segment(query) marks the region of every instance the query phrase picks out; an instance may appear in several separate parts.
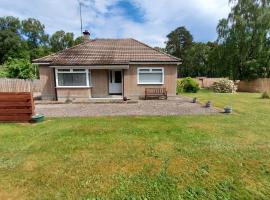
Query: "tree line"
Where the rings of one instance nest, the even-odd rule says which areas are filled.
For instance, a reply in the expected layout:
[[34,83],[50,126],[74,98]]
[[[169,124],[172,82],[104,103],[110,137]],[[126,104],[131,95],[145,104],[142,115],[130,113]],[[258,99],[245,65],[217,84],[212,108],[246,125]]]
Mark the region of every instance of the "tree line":
[[0,17],[0,64],[2,64],[8,60],[8,58],[23,58],[31,60],[37,58],[48,55],[48,54],[62,50],[73,46],[82,42],[82,37],[74,38],[74,34],[70,32],[66,33],[62,30],[57,31],[50,36],[45,32],[45,27],[39,20],[32,18],[21,20],[18,18],[10,16]]
[[57,31],[50,36],[45,32],[45,26],[38,20],[33,18],[29,18],[24,20],[11,16],[7,16],[5,17],[0,17],[0,77],[23,78],[25,79],[30,78],[36,78],[38,74],[38,70],[30,63],[33,59],[42,57],[50,54],[73,46],[82,42],[84,38],[80,37],[75,38],[74,34],[70,32],[66,32],[62,30]]
[[[195,42],[191,33],[183,26],[177,28],[167,35],[166,47],[164,49],[156,48],[167,53],[182,59],[182,63],[179,67],[179,75],[182,77],[196,77],[200,76],[213,77],[228,77],[235,80],[252,79],[270,77],[270,0],[229,0],[231,7],[231,11],[226,19],[221,19],[217,26],[217,32],[218,36],[215,42]],[[0,67],[3,65],[5,70],[0,70],[0,77],[3,76],[21,78],[32,78],[36,76],[37,69],[31,64],[31,60],[71,47],[82,42],[84,38],[80,37],[75,38],[73,33],[61,30],[57,31],[50,36],[45,32],[45,27],[39,20],[32,18],[21,20],[15,17],[9,16],[5,17],[0,17]]]
[[198,76],[217,77],[229,77],[233,79],[247,80],[259,78],[270,77],[270,0],[229,0],[231,8],[228,18],[220,20],[217,26],[218,39],[214,42],[202,43],[193,41],[193,37],[189,31],[184,27],[179,27],[167,35],[168,40],[164,51],[182,59],[182,63],[179,67],[179,75],[183,77],[189,76],[194,77]]

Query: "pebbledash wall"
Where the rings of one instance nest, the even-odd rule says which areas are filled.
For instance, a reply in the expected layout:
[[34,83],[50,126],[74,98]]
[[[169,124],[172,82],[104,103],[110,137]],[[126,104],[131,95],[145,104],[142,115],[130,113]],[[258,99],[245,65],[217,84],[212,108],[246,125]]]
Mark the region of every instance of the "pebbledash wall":
[[43,100],[56,100],[55,79],[54,74],[54,69],[47,66],[40,65],[39,68],[40,79],[41,91],[41,95]]
[[94,69],[96,70],[91,70],[91,75],[92,93],[92,97],[95,98],[103,98],[108,96],[109,95],[108,86],[108,76],[109,70],[103,69]]
[[[176,65],[140,65],[130,65],[130,66],[129,70],[125,70],[124,73],[124,95],[128,97],[129,98],[137,99],[143,97],[145,93],[145,88],[166,88],[168,93],[168,96],[171,97],[176,96],[176,91],[177,69]],[[137,71],[138,67],[163,67],[164,69],[164,84],[156,85],[141,85],[137,83]]]
[[[177,69],[176,65],[130,65],[130,68],[128,70],[124,70],[123,86],[124,96],[127,96],[128,98],[137,99],[144,96],[145,88],[163,87],[167,89],[168,95],[169,97],[176,96],[176,87]],[[56,97],[60,101],[73,100],[71,101],[82,100],[87,100],[92,97],[97,98],[107,97],[109,95],[108,86],[108,70],[100,69],[91,70],[91,88],[55,88],[55,80],[54,69],[47,66],[40,66],[40,70],[41,94],[43,100],[56,100]],[[138,85],[137,80],[137,67],[164,67],[164,84],[158,85]]]

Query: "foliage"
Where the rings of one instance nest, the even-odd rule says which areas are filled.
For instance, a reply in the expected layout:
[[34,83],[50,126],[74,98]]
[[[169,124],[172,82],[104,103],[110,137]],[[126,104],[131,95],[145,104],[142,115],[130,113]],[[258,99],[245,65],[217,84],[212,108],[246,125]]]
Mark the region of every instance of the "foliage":
[[82,36],[80,36],[76,38],[74,42],[75,46],[76,45],[83,43],[84,39],[84,37]]
[[178,68],[180,69],[179,72],[182,77],[191,76],[191,77],[206,76],[208,70],[207,65],[208,67],[208,59],[211,48],[206,44],[204,43],[193,43],[190,47],[185,50],[185,62],[184,66]]
[[36,78],[36,74],[37,74],[35,65],[31,64],[31,62],[27,59],[10,59],[5,63],[6,73],[7,77],[11,78],[28,79],[32,79]]
[[270,22],[270,4],[268,0],[229,0],[232,6],[232,10],[227,19],[220,20],[217,29],[219,37],[218,36],[218,41],[223,47],[224,54],[221,59],[225,62],[223,68],[227,68],[230,72],[233,79],[253,79],[261,77],[270,77],[270,42],[269,38]]
[[269,92],[265,91],[265,93],[264,91],[261,97],[263,99],[270,99],[270,95]]
[[8,77],[8,74],[5,67],[0,65],[0,78],[3,78]]
[[188,77],[183,79],[179,81],[178,80],[177,87],[177,92],[181,92],[194,93],[198,92],[200,90],[199,83],[190,77]]
[[237,91],[237,87],[232,80],[224,79],[221,80],[217,82],[214,82],[212,86],[211,87],[212,90],[217,93],[235,93]]
[[54,52],[60,51],[73,46],[75,42],[74,39],[74,34],[72,33],[66,33],[62,30],[60,31],[58,31],[53,34],[50,39],[51,49]]
[[49,36],[46,34],[45,33],[45,26],[39,21],[33,18],[29,18],[25,20],[22,20],[21,25],[22,23],[21,33],[27,38],[26,42],[27,42],[29,48],[37,48],[44,45],[45,46],[47,45]]
[[231,11],[227,19],[221,19],[217,26],[218,37],[216,42],[201,43],[194,42],[191,33],[183,27],[180,27],[173,31],[167,36],[168,40],[166,48],[166,52],[182,59],[182,63],[179,68],[179,76],[184,77],[190,76],[193,77],[199,76],[214,77],[229,77],[234,80],[241,80],[261,78],[265,78],[270,77],[270,4],[269,0],[229,0],[231,7]]
[[183,58],[183,56],[185,49],[189,48],[192,44],[193,40],[193,37],[188,30],[184,27],[180,27],[176,29],[169,34],[167,36],[168,40],[166,44],[166,51],[172,55],[176,56],[176,57],[184,59]]
[[5,17],[0,17],[0,64],[7,62],[9,58],[22,59],[27,59],[30,61],[33,59],[45,56],[51,53],[79,44],[83,42],[83,38],[79,37],[75,39],[73,33],[66,33],[62,31],[58,31],[50,37],[45,31],[45,26],[41,22],[34,18],[30,18],[20,21],[21,19],[10,16]]
[[166,43],[166,49],[165,47],[166,52],[174,56],[182,59],[182,64],[179,66],[182,67],[186,66],[186,56],[185,51],[192,46],[193,38],[193,37],[189,31],[184,27],[179,27],[177,28],[169,34],[167,36],[168,40]]

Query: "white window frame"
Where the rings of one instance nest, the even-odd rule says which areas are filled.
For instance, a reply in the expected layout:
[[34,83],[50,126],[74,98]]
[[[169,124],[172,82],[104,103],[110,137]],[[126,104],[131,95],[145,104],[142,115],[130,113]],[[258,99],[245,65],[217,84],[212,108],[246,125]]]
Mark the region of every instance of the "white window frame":
[[[163,85],[164,83],[164,68],[162,67],[138,67],[137,70],[137,84],[140,85]],[[146,83],[140,82],[139,74],[140,76],[140,70],[144,70],[145,69],[149,70],[149,72],[144,72],[142,73],[147,73],[151,74],[152,73],[157,73],[152,71],[154,70],[152,69],[161,69],[162,71],[162,82],[148,82]]]
[[[91,78],[91,73],[89,69],[81,68],[55,68],[56,85],[57,88],[87,88],[91,87],[89,79],[90,76]],[[86,75],[86,86],[59,86],[58,75],[58,73],[73,73],[71,74],[78,73],[85,73]],[[74,71],[74,69],[76,70],[80,69],[78,70],[85,70],[83,71]],[[68,71],[58,71],[60,70],[70,70]]]

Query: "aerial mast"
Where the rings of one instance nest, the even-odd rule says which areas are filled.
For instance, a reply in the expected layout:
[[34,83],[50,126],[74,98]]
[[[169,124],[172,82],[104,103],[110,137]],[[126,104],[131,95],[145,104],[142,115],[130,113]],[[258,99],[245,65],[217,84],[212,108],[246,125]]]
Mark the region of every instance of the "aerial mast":
[[79,1],[80,15],[80,19],[81,31],[81,35],[83,35],[83,27],[82,22],[83,24],[82,19],[82,4],[79,0],[78,3]]

